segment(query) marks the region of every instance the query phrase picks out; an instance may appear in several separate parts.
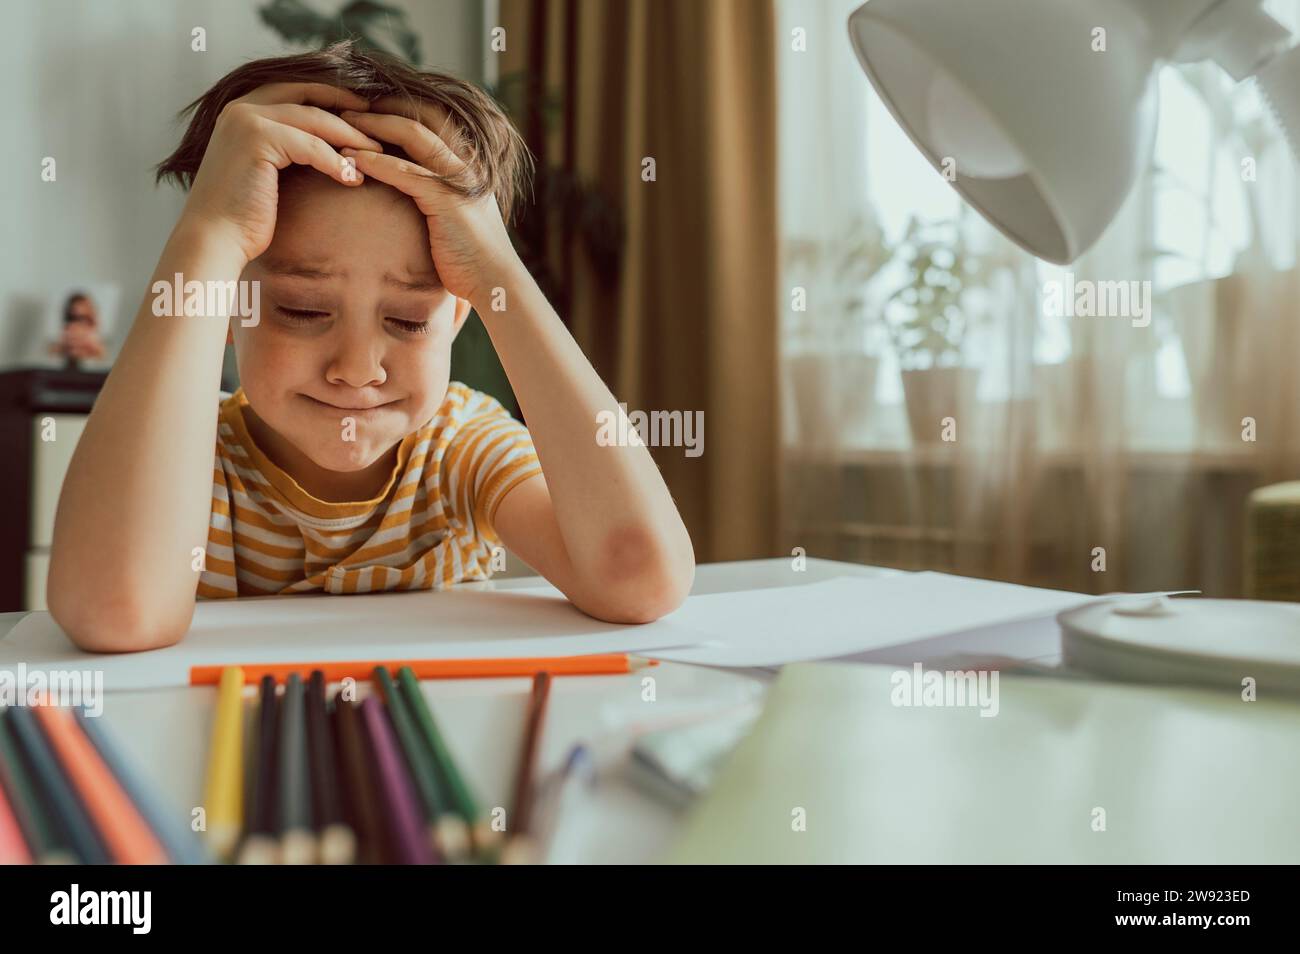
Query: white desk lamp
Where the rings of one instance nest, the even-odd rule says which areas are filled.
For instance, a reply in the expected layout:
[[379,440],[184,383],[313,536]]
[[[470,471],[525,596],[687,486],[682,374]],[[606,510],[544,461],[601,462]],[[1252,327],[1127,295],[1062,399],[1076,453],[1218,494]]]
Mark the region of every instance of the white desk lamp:
[[858,59],[880,97],[915,144],[989,222],[1030,253],[1055,264],[1071,263],[1095,242],[1118,211],[1147,160],[1157,119],[1155,73],[1165,63],[1213,59],[1237,81],[1254,75],[1295,153],[1300,149],[1300,47],[1293,47],[1290,32],[1261,9],[1261,0],[870,0],[849,16],[849,32]]

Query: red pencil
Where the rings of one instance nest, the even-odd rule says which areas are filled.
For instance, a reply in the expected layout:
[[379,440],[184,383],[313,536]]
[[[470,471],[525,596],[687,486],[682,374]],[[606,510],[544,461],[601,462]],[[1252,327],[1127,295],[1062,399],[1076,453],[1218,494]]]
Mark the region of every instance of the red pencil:
[[5,865],[32,864],[32,859],[19,825],[7,798],[4,789],[0,786],[0,864]]

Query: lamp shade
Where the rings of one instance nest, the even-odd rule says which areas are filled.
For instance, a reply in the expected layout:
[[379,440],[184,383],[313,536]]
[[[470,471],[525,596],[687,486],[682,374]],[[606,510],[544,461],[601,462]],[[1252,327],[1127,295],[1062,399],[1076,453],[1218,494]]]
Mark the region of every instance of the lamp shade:
[[910,138],[968,202],[1005,235],[1032,254],[1058,264],[1070,263],[1091,246],[1118,212],[1148,158],[1156,122],[1155,68],[1161,52],[1149,24],[1122,0],[985,0],[953,3],[949,0],[870,0],[849,17],[849,32],[856,54],[872,85]]

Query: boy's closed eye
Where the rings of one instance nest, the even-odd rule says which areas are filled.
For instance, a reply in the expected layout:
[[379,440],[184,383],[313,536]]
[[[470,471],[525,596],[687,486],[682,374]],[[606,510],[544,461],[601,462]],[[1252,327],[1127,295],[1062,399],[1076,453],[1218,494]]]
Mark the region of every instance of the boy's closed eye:
[[[283,323],[291,327],[323,327],[333,316],[333,311],[316,308],[297,308],[277,303],[276,310],[277,315]],[[431,321],[427,318],[410,318],[393,315],[388,315],[383,318],[386,325],[405,334],[416,335],[424,335],[430,333]]]

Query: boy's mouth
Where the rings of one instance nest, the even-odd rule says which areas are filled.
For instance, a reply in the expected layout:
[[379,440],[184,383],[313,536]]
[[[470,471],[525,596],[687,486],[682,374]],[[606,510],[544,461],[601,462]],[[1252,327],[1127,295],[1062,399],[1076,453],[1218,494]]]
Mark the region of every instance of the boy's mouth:
[[349,413],[365,413],[381,409],[397,402],[389,401],[369,404],[355,405],[343,405],[325,401],[306,394],[300,395],[319,408]]

